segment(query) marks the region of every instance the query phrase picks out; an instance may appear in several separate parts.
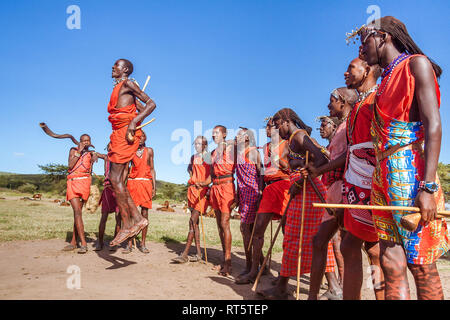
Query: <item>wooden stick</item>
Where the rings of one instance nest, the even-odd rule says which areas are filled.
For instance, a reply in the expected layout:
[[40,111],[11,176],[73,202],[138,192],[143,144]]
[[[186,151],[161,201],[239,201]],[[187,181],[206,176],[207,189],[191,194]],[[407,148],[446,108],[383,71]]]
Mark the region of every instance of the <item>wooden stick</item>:
[[150,75],[148,75],[145,83],[143,87],[142,91],[145,91],[145,89],[150,79]]
[[[389,206],[367,205],[363,205],[341,204],[333,204],[325,203],[327,204],[317,203],[313,203],[313,207],[330,208],[336,208],[353,209],[372,210],[395,211],[405,211],[420,212],[420,208],[416,207],[398,206]],[[450,211],[446,211],[445,210],[441,211],[436,212],[441,215],[446,217],[450,217]]]
[[[272,220],[270,221],[271,231],[271,243],[272,241],[273,237],[272,233],[273,235],[273,229]],[[269,261],[269,271],[271,268],[271,254],[270,252]]]
[[[304,219],[306,191],[306,179],[303,179],[303,191],[301,218],[300,234],[299,245],[298,257],[297,276],[297,283],[296,300],[299,300],[300,279],[301,261],[302,245],[303,239]],[[308,165],[308,159],[309,153],[310,152],[306,151],[306,163],[304,164]]]
[[[257,286],[260,278],[264,270],[266,263],[267,265],[268,257],[271,255],[272,249],[274,245],[282,225],[280,220],[279,225],[276,230],[275,234],[268,251],[261,267],[256,278],[253,286],[252,289],[253,292],[256,291]],[[284,212],[285,216],[287,212],[291,202],[294,197],[290,196],[288,203]]]
[[[207,257],[206,240],[204,229],[203,220],[202,212],[200,210],[200,218],[202,230],[203,240],[204,249],[205,253],[205,260],[207,264],[208,262]],[[201,193],[201,189],[199,189],[198,196],[198,201],[200,204]]]
[[257,220],[258,218],[258,214],[256,214],[255,221],[254,221],[252,230],[251,237],[249,243],[247,252],[248,251],[252,250],[251,249],[252,241],[254,234],[255,229]]
[[136,127],[136,130],[140,129],[144,127],[149,124],[155,120],[155,118],[152,118],[151,120],[147,122]]
[[[318,189],[318,188],[314,181],[311,177],[312,176],[308,175],[308,180],[312,186],[316,194],[319,198],[322,203],[327,203],[323,196]],[[335,214],[335,212],[329,208],[326,208],[327,211],[329,215],[334,216]]]

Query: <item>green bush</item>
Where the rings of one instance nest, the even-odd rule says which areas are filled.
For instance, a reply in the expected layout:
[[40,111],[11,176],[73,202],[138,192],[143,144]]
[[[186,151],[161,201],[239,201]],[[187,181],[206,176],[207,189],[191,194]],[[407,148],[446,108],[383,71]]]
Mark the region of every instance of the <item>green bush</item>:
[[17,190],[23,193],[29,193],[33,194],[39,188],[35,185],[30,183],[25,183],[17,188]]

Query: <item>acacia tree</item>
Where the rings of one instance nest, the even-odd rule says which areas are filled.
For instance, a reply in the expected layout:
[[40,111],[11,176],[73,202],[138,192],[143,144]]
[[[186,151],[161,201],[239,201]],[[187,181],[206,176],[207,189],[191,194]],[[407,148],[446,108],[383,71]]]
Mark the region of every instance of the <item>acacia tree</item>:
[[66,178],[68,170],[68,166],[60,164],[52,163],[48,163],[50,164],[42,165],[38,165],[38,166],[44,173],[49,182],[58,182]]

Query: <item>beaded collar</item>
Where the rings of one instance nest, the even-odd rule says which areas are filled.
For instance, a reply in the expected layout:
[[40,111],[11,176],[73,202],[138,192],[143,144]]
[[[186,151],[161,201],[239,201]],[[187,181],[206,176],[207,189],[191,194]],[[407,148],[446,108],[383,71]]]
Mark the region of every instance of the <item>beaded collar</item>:
[[386,67],[381,76],[383,82],[386,76],[388,78],[383,87],[380,86],[377,91],[377,96],[381,96],[388,84],[392,75],[392,72],[398,64],[410,56],[406,53],[404,52],[393,60],[390,64]]
[[115,87],[119,84],[125,80],[129,79],[130,80],[136,83],[137,85],[137,81],[133,78],[123,77],[117,80],[115,78],[113,81],[114,88]]
[[350,116],[348,116],[347,121],[351,123],[348,126],[349,135],[348,138],[351,145],[353,144],[352,137],[353,131],[355,127],[355,123],[359,112],[367,97],[372,93],[378,89],[378,85],[375,85],[375,86],[364,92],[360,94],[359,95],[357,102],[358,104],[355,110],[355,113],[352,122]]
[[299,132],[305,130],[299,129],[297,130],[295,130],[291,135],[288,141],[288,149],[289,153],[288,155],[290,159],[297,160],[304,160],[305,158],[305,156],[295,152],[290,148],[290,144],[292,140],[293,137]]

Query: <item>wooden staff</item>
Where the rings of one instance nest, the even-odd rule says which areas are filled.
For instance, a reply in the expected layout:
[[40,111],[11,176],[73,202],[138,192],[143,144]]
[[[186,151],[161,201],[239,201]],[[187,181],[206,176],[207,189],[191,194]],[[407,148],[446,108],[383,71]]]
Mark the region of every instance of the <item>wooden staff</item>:
[[[148,75],[145,83],[141,91],[143,91],[144,92],[148,84],[151,77]],[[155,120],[154,118],[149,121],[137,127],[136,130],[140,129],[147,125]],[[131,142],[135,141],[134,140],[134,136],[133,136],[130,134],[128,134],[128,140]],[[139,87],[139,84],[138,85]]]
[[[272,220],[270,221],[271,233],[271,241],[272,243],[273,235],[273,229]],[[270,252],[269,261],[269,271],[271,268],[271,254]]]
[[[305,204],[306,192],[306,179],[303,179],[303,192],[302,205],[301,218],[300,233],[299,246],[298,257],[297,278],[297,283],[296,300],[299,300],[300,279],[301,259],[302,245],[303,239],[304,219]],[[309,153],[310,152],[306,151],[306,166],[308,163],[308,159]]]
[[145,91],[145,89],[150,79],[150,75],[148,75],[145,83],[143,87],[142,91]]
[[[202,231],[203,241],[204,248],[205,254],[205,258],[206,264],[208,263],[207,258],[206,240],[204,229],[202,211],[200,211],[200,218]],[[201,189],[199,189],[198,196],[198,201],[200,204],[201,193]]]
[[[144,127],[149,124],[155,120],[155,118],[152,118],[151,120],[147,122],[136,127],[136,130],[140,129]],[[134,136],[129,133],[128,132],[128,136],[127,139],[131,142],[135,141],[134,140]]]
[[[416,207],[400,206],[389,206],[367,205],[338,204],[329,204],[313,203],[313,207],[336,208],[370,210],[396,211],[412,211],[417,213],[410,214],[406,214],[402,217],[400,222],[403,227],[408,231],[412,231],[416,230],[421,218],[420,208]],[[441,210],[437,212],[438,214],[436,218],[440,219],[444,217],[450,217],[450,211]]]
[[141,126],[136,127],[136,130],[140,129],[144,127],[149,124],[155,120],[155,118],[152,118],[152,119],[145,123],[140,125]]
[[[261,267],[255,280],[255,282],[252,288],[252,292],[256,291],[257,286],[260,278],[264,270],[266,264],[271,253],[279,232],[281,228],[281,220],[276,231],[268,251]],[[287,204],[286,208],[284,212],[285,216],[287,212],[291,202],[294,197],[291,195]]]
[[248,247],[248,251],[250,251],[252,243],[252,240],[254,235],[256,224],[258,218],[258,214],[256,214],[255,220],[253,226],[251,236]]

